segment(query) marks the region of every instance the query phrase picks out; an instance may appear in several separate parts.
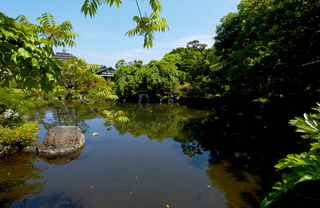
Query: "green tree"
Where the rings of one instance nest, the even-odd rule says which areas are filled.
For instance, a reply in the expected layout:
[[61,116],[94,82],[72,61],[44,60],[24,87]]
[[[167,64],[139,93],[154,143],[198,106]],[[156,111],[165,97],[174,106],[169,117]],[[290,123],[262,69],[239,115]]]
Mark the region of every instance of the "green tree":
[[65,22],[60,25],[55,26],[54,16],[48,14],[44,14],[38,18],[40,25],[36,25],[31,23],[22,15],[15,19],[10,18],[1,13],[0,14],[0,67],[1,71],[0,78],[2,81],[0,86],[8,86],[15,84],[22,89],[29,89],[40,88],[47,92],[53,89],[53,88],[57,83],[57,79],[60,75],[60,71],[52,57],[54,54],[52,47],[55,46],[74,46],[73,40],[77,35],[71,32],[72,28],[71,24]]
[[148,84],[150,83],[153,91],[156,93],[167,95],[168,97],[179,96],[179,91],[180,85],[184,83],[186,79],[186,73],[182,71],[178,70],[178,69],[177,65],[181,62],[181,57],[174,54],[167,54],[159,61],[152,61],[147,65],[150,69],[149,75],[153,75],[148,77]]
[[181,48],[175,49],[171,52],[169,53],[174,54],[180,54],[182,59],[179,66],[179,70],[181,70],[187,73],[188,73],[187,81],[192,82],[197,78],[197,76],[201,75],[203,70],[203,63],[206,57],[205,56],[205,49],[207,45],[205,44],[201,44],[198,40],[194,40],[189,42],[188,41],[186,48]]
[[265,0],[244,0],[239,4],[237,13],[230,13],[222,19],[222,24],[217,27],[217,34],[215,38],[215,45],[216,53],[220,61],[211,67],[214,72],[212,77],[220,79],[220,84],[224,86],[219,89],[221,94],[239,95],[243,94],[244,89],[250,90],[251,99],[276,97],[286,99],[296,97],[304,97],[314,101],[319,91],[319,78],[320,54],[318,49],[320,37],[320,21],[318,13],[320,6],[319,1],[315,0],[303,1],[277,0],[273,1]]
[[[142,14],[139,5],[138,0],[135,0],[139,15],[133,17],[133,21],[137,24],[135,28],[126,32],[129,37],[138,35],[140,36],[144,36],[144,42],[143,46],[146,48],[152,47],[154,39],[155,39],[154,34],[156,32],[163,32],[169,29],[166,19],[160,17],[160,13],[162,9],[162,7],[159,0],[149,0],[149,4],[151,8],[151,13],[148,17],[147,13],[144,17]],[[93,17],[96,13],[100,5],[105,4],[109,5],[110,7],[114,5],[119,8],[122,4],[122,0],[85,0],[85,1],[81,9],[85,16],[89,15],[89,16]]]
[[215,64],[216,60],[214,53],[214,48],[212,47],[206,50],[207,44],[201,44],[197,39],[189,42],[185,48],[181,47],[173,50],[168,54],[176,54],[180,55],[181,59],[177,65],[178,69],[186,73],[186,85],[182,86],[182,90],[185,91],[186,96],[193,97],[205,97],[211,94],[209,85],[212,81],[209,76],[211,73],[210,65]]
[[115,75],[116,91],[117,95],[125,97],[136,94],[140,83],[142,83],[142,77],[136,75],[139,70],[144,70],[144,67],[142,63],[140,63],[136,62],[131,64],[122,62],[122,64],[117,66],[119,66],[119,68],[115,71]]
[[136,61],[132,64],[122,65],[115,73],[116,78],[117,94],[124,97],[136,94],[138,89],[139,89],[139,85],[143,84],[147,86],[149,92],[153,94],[159,94],[171,96],[175,93],[183,82],[185,78],[185,72],[179,71],[175,63],[179,61],[180,57],[172,54],[168,54],[160,61],[153,60],[145,66],[140,61]]

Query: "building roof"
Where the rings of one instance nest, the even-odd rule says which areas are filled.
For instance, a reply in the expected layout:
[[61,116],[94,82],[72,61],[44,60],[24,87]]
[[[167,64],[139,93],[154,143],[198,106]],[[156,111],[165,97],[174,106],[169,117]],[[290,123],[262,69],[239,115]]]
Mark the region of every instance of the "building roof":
[[69,53],[66,52],[66,49],[62,49],[62,52],[56,52],[56,55],[54,57],[59,60],[68,60],[73,57],[75,57],[73,54]]
[[116,69],[114,69],[111,67],[102,66],[95,72],[98,74],[102,73],[103,72],[108,72],[113,74],[115,70]]

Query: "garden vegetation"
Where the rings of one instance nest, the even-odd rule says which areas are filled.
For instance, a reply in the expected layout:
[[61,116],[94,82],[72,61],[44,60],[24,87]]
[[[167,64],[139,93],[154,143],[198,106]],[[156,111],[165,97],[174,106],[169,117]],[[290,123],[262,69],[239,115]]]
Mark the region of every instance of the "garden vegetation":
[[[82,59],[73,59],[63,63],[53,58],[54,53],[52,47],[57,46],[75,46],[76,33],[72,32],[72,24],[67,21],[57,24],[51,14],[44,14],[37,19],[38,24],[31,23],[23,14],[14,19],[0,13],[0,63],[1,97],[6,99],[0,99],[0,145],[1,151],[14,147],[21,148],[34,140],[38,126],[22,118],[24,109],[21,100],[33,99],[32,103],[39,98],[46,100],[56,100],[75,99],[88,103],[99,100],[135,97],[142,83],[151,94],[160,99],[195,99],[212,100],[211,108],[223,110],[236,114],[257,111],[263,111],[266,115],[276,108],[284,113],[289,112],[298,115],[309,110],[318,101],[320,86],[320,15],[320,1],[313,0],[241,0],[236,13],[230,13],[221,19],[221,24],[217,26],[214,46],[208,47],[196,40],[191,41],[184,47],[174,49],[159,60],[154,60],[146,64],[138,60],[131,62],[120,59],[116,65],[116,79],[114,83],[108,83],[102,78],[96,75],[97,66],[90,66]],[[284,171],[281,182],[276,183],[273,187],[276,191],[267,195],[260,205],[262,207],[269,207],[286,194],[295,192],[295,187],[302,182],[319,180],[319,117],[319,107],[315,107],[317,113],[307,114],[289,122],[302,133],[309,151],[298,154],[289,154],[275,166],[278,171]],[[145,17],[141,16],[139,5],[136,0],[138,15],[133,18],[138,26],[127,32],[127,36],[144,35],[144,48],[152,47],[155,32],[163,32],[169,28],[164,18],[159,17],[162,9],[159,0],[150,0],[151,14]],[[85,15],[94,16],[101,4],[120,7],[123,1],[118,0],[85,0],[81,10]],[[121,112],[115,114],[105,111],[106,118],[127,121]],[[20,99],[10,100],[15,97],[20,95]]]

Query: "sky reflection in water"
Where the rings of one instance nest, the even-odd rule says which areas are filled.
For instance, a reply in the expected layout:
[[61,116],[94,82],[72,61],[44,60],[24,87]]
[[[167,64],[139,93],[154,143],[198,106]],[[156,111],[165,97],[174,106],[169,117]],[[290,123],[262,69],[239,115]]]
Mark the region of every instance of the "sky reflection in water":
[[[57,160],[41,159],[31,154],[26,154],[14,157],[6,162],[0,163],[1,169],[1,175],[11,174],[16,175],[26,173],[25,181],[21,182],[18,178],[1,178],[1,185],[5,184],[6,180],[20,182],[20,186],[32,186],[37,183],[38,186],[22,193],[18,185],[14,184],[8,193],[14,193],[11,202],[4,203],[7,195],[0,192],[1,206],[18,208],[23,207],[48,207],[53,208],[58,207],[85,208],[89,207],[136,208],[144,207],[157,208],[167,207],[178,208],[208,208],[239,207],[245,205],[241,198],[240,191],[252,191],[258,188],[252,177],[248,174],[249,181],[245,182],[233,178],[231,174],[226,172],[226,164],[213,165],[208,163],[209,152],[201,150],[200,154],[185,146],[192,143],[196,145],[196,141],[187,141],[189,136],[182,132],[183,122],[195,117],[205,117],[209,112],[191,110],[182,106],[158,105],[152,105],[142,108],[135,104],[124,104],[114,110],[128,111],[128,116],[132,121],[128,124],[115,126],[109,131],[103,125],[105,119],[96,119],[88,117],[84,119],[79,118],[78,121],[84,120],[86,129],[84,134],[86,138],[85,147],[71,157],[61,158]],[[50,122],[57,123],[63,117],[55,115],[56,109],[46,110],[41,119],[44,123],[38,135],[43,139]],[[21,165],[28,167],[29,173],[23,169],[19,170],[11,161],[18,161],[20,156],[31,162]],[[94,132],[99,132],[99,136],[95,137],[90,136]],[[183,144],[177,140],[184,140]],[[61,123],[70,123],[68,120]]]

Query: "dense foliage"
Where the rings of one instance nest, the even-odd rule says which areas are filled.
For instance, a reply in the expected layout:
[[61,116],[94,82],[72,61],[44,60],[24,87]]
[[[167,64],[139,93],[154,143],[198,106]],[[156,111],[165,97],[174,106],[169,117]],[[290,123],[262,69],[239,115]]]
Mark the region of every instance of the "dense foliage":
[[214,74],[221,82],[220,84],[228,87],[220,88],[219,93],[236,97],[242,94],[244,90],[249,91],[250,99],[268,98],[270,102],[273,98],[290,100],[297,102],[302,99],[306,99],[310,101],[314,102],[319,92],[319,78],[320,54],[318,49],[320,42],[320,18],[318,14],[320,6],[319,1],[315,0],[304,1],[300,0],[244,0],[239,4],[237,13],[230,13],[222,19],[222,24],[217,27],[217,34],[215,38],[215,45],[216,54],[219,58],[218,62],[211,67],[214,72]]
[[209,66],[217,62],[216,57],[214,53],[214,48],[212,47],[208,49],[206,44],[201,44],[198,40],[195,40],[188,42],[185,48],[181,47],[173,50],[168,54],[173,54],[177,55],[181,57],[181,59],[176,65],[178,69],[186,73],[186,81],[181,88],[185,97],[208,97],[212,96],[211,91],[209,86],[212,81],[210,77],[211,71]]
[[[6,154],[13,150],[20,150],[24,147],[32,142],[36,137],[35,135],[38,129],[38,125],[32,122],[28,122],[23,119],[24,112],[26,112],[28,107],[35,106],[38,102],[35,98],[31,103],[29,97],[37,94],[36,98],[43,93],[35,93],[35,91],[44,92],[48,92],[56,86],[61,73],[56,61],[53,57],[53,46],[75,46],[73,41],[78,35],[72,32],[72,26],[70,22],[66,21],[57,26],[53,16],[46,13],[36,20],[41,24],[37,25],[29,22],[25,16],[21,15],[14,19],[8,17],[0,12],[0,80],[0,94],[1,98],[0,103],[1,108],[0,111],[0,155]],[[5,87],[18,88],[24,92],[9,89]]]
[[3,126],[0,125],[0,155],[10,153],[10,151],[14,150],[18,150],[18,151],[29,145],[35,140],[37,140],[36,133],[38,132],[39,128],[39,127],[38,123],[34,122],[29,122],[27,123],[23,123],[22,125],[11,127],[13,128],[7,128]]
[[159,98],[166,96],[173,96],[173,94],[177,94],[180,84],[184,82],[185,77],[185,73],[179,70],[175,63],[179,62],[180,57],[173,54],[168,54],[160,61],[154,60],[147,64],[148,65],[143,65],[142,62],[136,61],[132,63],[128,63],[124,62],[118,63],[118,68],[115,73],[116,79],[115,81],[116,85],[117,95],[125,97],[137,94],[139,90],[145,90],[153,95],[157,94]]
[[9,154],[13,151],[18,151],[22,149],[36,139],[36,134],[39,129],[38,123],[34,122],[26,122],[24,118],[25,115],[28,110],[28,108],[43,104],[44,103],[40,101],[31,97],[27,96],[21,91],[14,90],[6,88],[0,88],[0,155],[4,155]]
[[[186,97],[193,98],[211,98],[215,101],[214,108],[221,111],[241,115],[255,111],[255,116],[268,115],[275,107],[284,114],[281,119],[285,120],[287,115],[305,110],[317,101],[320,88],[320,15],[320,1],[314,0],[242,0],[238,7],[238,12],[229,14],[222,18],[221,24],[217,27],[214,46],[207,49],[205,45],[196,40],[189,42],[185,48],[178,48],[165,55],[160,61],[154,60],[147,64],[137,61],[129,63],[122,59],[116,65],[116,77],[115,86],[111,83],[107,83],[100,77],[95,74],[96,66],[88,66],[83,60],[75,59],[61,63],[54,60],[52,46],[75,46],[73,41],[77,36],[72,30],[71,24],[67,21],[57,26],[52,15],[44,14],[37,19],[41,25],[32,24],[23,15],[13,20],[0,12],[0,87],[7,86],[21,88],[29,95],[40,95],[51,90],[51,94],[46,94],[47,98],[54,99],[79,98],[86,101],[108,98],[115,98],[113,89],[123,99],[137,94],[141,89],[158,98]],[[276,165],[277,170],[285,170],[282,182],[276,183],[274,187],[277,191],[269,194],[260,205],[265,208],[284,195],[292,192],[298,184],[307,181],[319,180],[319,114],[305,114],[304,118],[297,118],[289,123],[304,133],[303,137],[310,140],[310,151],[299,154],[290,154]],[[142,16],[137,0],[135,0],[139,15],[134,17],[137,27],[127,32],[128,36],[142,35],[145,39],[144,47],[152,47],[155,32],[168,30],[166,20],[160,17],[161,5],[159,0],[149,0],[152,11],[150,15]],[[94,16],[101,4],[118,7],[122,5],[122,0],[85,0],[82,9],[84,15]],[[111,121],[117,119],[126,120],[120,112],[115,114],[104,110],[105,117]],[[1,121],[3,125],[21,126],[19,117],[10,116],[11,122]],[[10,108],[14,110],[21,107],[0,102],[1,113]],[[15,142],[21,135],[12,134],[10,140]],[[23,131],[30,128],[26,126]],[[108,120],[105,125],[109,125]]]
[[53,16],[49,14],[44,14],[36,20],[40,21],[40,25],[33,24],[27,20],[25,16],[20,16],[15,19],[10,18],[1,13],[0,14],[0,52],[1,86],[10,86],[15,85],[22,89],[34,89],[40,88],[47,92],[53,89],[57,82],[56,78],[60,76],[60,71],[55,63],[55,59],[51,58],[54,54],[52,47],[55,46],[74,46],[73,39],[78,35],[71,32],[72,28],[71,24],[67,21],[60,24],[61,25],[56,25]]
[[[0,155],[9,152],[14,148],[20,150],[34,140],[37,127],[37,123],[27,122],[23,117],[28,107],[34,107],[39,103],[41,98],[52,100],[67,99],[79,99],[84,102],[92,100],[117,99],[113,91],[113,83],[107,83],[104,78],[96,74],[97,65],[89,65],[83,60],[75,58],[65,62],[58,61],[54,57],[53,47],[62,46],[75,46],[74,40],[78,35],[72,32],[72,26],[70,22],[65,21],[60,24],[56,24],[54,17],[50,14],[46,13],[37,19],[39,25],[29,22],[24,15],[20,15],[16,19],[10,18],[0,13],[0,78],[0,95],[2,99],[0,101]],[[117,114],[114,119],[107,118],[107,121],[117,120],[127,121],[127,118],[123,117],[118,118]],[[13,90],[8,88],[14,88],[20,90]],[[33,97],[32,102],[28,102]]]

